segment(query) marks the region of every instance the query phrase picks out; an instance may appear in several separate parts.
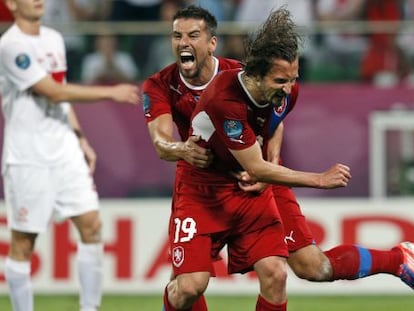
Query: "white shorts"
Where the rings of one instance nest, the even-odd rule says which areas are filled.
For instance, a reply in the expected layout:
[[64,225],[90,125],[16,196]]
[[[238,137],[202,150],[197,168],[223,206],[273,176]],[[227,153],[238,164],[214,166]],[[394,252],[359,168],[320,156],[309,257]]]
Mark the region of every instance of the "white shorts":
[[98,197],[93,179],[90,174],[88,167],[84,159],[75,160],[63,165],[50,167],[43,167],[16,165],[7,165],[4,174],[4,189],[7,212],[8,227],[20,231],[25,232],[38,233],[46,231],[49,225],[52,220],[59,222],[71,217],[81,215],[99,208]]

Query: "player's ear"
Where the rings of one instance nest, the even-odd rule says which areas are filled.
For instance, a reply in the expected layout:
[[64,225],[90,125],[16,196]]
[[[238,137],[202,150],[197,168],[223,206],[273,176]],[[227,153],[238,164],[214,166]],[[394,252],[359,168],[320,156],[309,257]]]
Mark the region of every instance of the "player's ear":
[[209,53],[212,54],[215,52],[217,45],[217,38],[216,36],[212,36],[210,39],[209,44]]
[[8,9],[13,13],[14,13],[15,9],[16,11],[17,5],[15,0],[4,0],[5,3]]

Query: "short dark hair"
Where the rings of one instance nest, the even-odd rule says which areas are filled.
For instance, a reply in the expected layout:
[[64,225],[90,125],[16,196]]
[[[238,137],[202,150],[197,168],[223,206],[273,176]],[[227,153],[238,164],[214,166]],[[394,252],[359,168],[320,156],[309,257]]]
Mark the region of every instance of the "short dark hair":
[[174,21],[181,18],[185,19],[189,19],[190,18],[200,20],[204,20],[208,30],[211,36],[216,36],[217,26],[217,20],[213,14],[212,14],[207,10],[199,6],[191,5],[190,5],[176,12],[176,13],[173,17],[173,21]]
[[247,75],[250,75],[262,77],[266,75],[270,69],[274,60],[277,59],[282,59],[292,63],[298,56],[298,50],[300,38],[295,24],[292,20],[290,12],[283,7],[276,10],[272,11],[267,19],[258,31],[250,37],[247,44],[245,65],[244,69]]

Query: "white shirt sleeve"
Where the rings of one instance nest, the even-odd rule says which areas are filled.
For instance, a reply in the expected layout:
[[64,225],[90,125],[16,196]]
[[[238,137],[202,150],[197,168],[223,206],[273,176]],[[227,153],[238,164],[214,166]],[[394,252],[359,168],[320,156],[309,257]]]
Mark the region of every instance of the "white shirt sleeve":
[[39,63],[39,60],[35,56],[32,50],[30,43],[19,41],[12,41],[5,45],[2,51],[2,57],[1,59],[3,67],[12,83],[14,83],[20,91],[26,90],[35,84],[47,75],[47,73]]

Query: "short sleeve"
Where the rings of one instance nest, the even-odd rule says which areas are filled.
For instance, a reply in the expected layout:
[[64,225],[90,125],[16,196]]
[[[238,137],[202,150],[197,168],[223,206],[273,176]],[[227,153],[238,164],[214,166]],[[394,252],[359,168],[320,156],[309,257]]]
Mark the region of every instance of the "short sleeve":
[[159,116],[167,113],[171,114],[171,110],[170,99],[167,94],[169,90],[165,88],[162,82],[155,78],[148,78],[144,83],[142,88],[143,90],[143,96],[142,100],[143,104],[143,108],[146,121],[149,122],[155,119]]
[[256,141],[256,136],[247,119],[247,112],[246,105],[236,102],[227,101],[220,104],[215,104],[210,106],[208,112],[220,141],[224,143],[228,149],[235,150],[243,150],[253,145]]
[[43,69],[39,63],[39,61],[35,56],[29,43],[18,41],[13,41],[3,45],[1,52],[1,59],[2,65],[12,83],[14,83],[17,87],[21,91],[29,88],[46,76],[47,72]]

